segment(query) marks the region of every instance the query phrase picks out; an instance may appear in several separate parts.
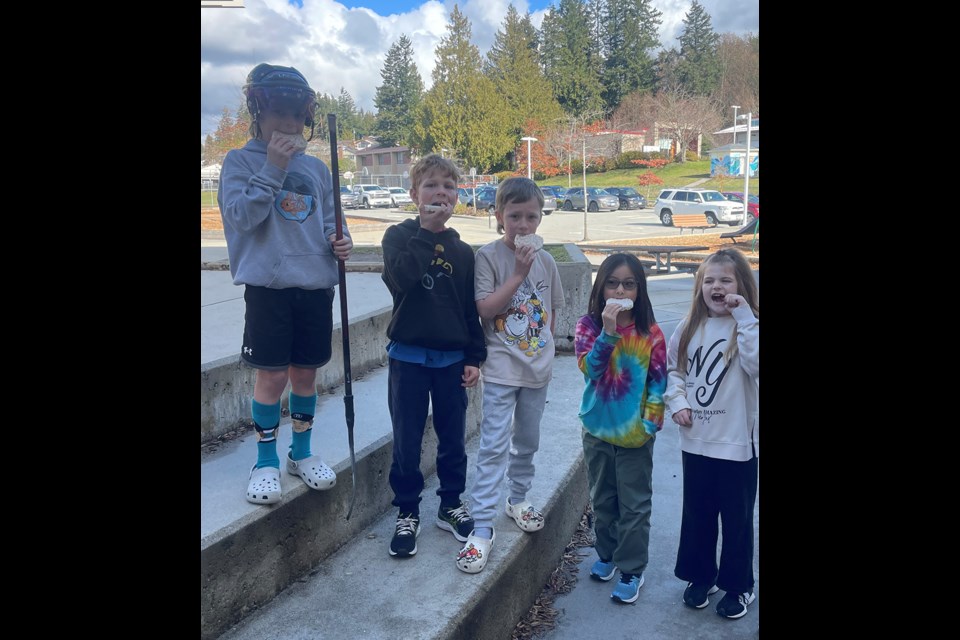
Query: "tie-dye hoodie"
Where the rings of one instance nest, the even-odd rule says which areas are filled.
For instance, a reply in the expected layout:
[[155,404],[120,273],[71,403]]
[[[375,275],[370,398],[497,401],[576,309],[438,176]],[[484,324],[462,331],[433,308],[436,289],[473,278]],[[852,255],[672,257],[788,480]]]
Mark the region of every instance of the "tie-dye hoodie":
[[583,393],[579,414],[583,427],[595,437],[615,445],[628,448],[640,448],[652,436],[662,429],[664,412],[663,394],[667,385],[666,344],[664,336],[658,325],[651,325],[648,337],[637,333],[633,324],[623,327],[618,326],[618,336],[610,336],[603,331],[602,323],[587,315],[580,318],[576,327],[575,351],[580,369],[584,374],[586,385]]

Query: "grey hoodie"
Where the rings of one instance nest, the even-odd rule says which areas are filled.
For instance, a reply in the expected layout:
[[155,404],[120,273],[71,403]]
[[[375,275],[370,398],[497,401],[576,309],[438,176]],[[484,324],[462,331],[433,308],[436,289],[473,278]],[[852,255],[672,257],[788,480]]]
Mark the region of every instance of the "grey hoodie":
[[[335,215],[331,174],[327,166],[316,158],[299,153],[292,158],[286,171],[268,162],[265,142],[253,138],[243,148],[229,151],[224,160],[220,178],[218,198],[234,284],[262,286],[275,289],[300,288],[311,290],[332,288],[338,281],[338,266],[327,236],[335,234]],[[345,223],[342,232],[349,237]]]

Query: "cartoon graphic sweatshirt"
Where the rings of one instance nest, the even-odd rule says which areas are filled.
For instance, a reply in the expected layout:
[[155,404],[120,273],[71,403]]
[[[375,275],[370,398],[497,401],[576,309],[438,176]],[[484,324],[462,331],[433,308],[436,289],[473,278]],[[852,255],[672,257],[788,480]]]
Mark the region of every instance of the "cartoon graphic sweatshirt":
[[[243,148],[229,151],[224,159],[219,184],[218,199],[234,284],[261,286],[274,289],[299,288],[311,290],[332,288],[338,281],[338,266],[328,238],[336,229],[332,181],[329,169],[319,159],[300,153],[292,158],[286,171],[267,161],[266,142],[252,138]],[[343,233],[349,237],[349,232],[344,224]]]
[[475,259],[473,249],[459,238],[459,234],[451,227],[437,234],[421,228],[419,216],[388,227],[382,241],[384,268],[382,277],[393,297],[393,316],[387,328],[387,338],[404,344],[445,351],[464,350],[466,366],[479,366],[486,358],[486,346],[474,298]]
[[617,326],[618,336],[611,336],[604,332],[602,324],[588,314],[579,319],[576,328],[575,352],[586,383],[581,402],[579,414],[582,425],[591,435],[615,445],[627,448],[641,447],[662,428],[664,412],[663,394],[667,381],[665,337],[657,324],[651,325],[648,337],[638,333],[632,323],[625,327]]
[[[692,409],[692,427],[679,426],[682,450],[694,454],[734,461],[748,461],[755,455],[759,456],[759,321],[748,306],[742,305],[732,310],[731,316],[707,318],[693,336],[686,353],[687,370],[684,374],[678,367],[678,345],[686,319],[679,323],[668,345],[668,385],[665,397],[670,416],[683,409]],[[725,363],[725,355],[734,336],[739,352],[729,363]]]

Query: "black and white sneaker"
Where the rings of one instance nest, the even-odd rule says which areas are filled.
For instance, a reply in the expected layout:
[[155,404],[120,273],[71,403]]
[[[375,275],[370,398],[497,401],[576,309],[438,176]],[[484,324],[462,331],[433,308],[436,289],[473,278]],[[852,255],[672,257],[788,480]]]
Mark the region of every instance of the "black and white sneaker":
[[683,594],[683,601],[685,605],[699,609],[705,608],[709,603],[708,595],[716,593],[719,589],[716,585],[700,584],[695,584],[690,582],[685,590]]
[[468,510],[466,505],[461,502],[457,506],[445,508],[441,506],[438,510],[436,523],[439,528],[452,532],[455,538],[461,542],[466,542],[468,537],[474,528],[474,521]]
[[731,619],[737,619],[744,616],[747,612],[747,605],[751,603],[755,600],[755,593],[751,592],[738,593],[727,592],[717,605],[716,610],[719,615]]
[[400,513],[396,523],[396,528],[390,545],[389,552],[391,556],[403,557],[414,556],[417,552],[417,538],[420,532],[419,519],[417,515]]

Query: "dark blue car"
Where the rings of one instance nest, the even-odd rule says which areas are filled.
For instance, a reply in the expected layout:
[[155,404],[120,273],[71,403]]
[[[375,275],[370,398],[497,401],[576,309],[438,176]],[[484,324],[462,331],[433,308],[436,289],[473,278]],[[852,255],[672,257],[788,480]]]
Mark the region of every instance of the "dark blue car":
[[647,208],[646,198],[631,187],[603,187],[607,192],[618,197],[620,204],[618,209],[640,209]]

